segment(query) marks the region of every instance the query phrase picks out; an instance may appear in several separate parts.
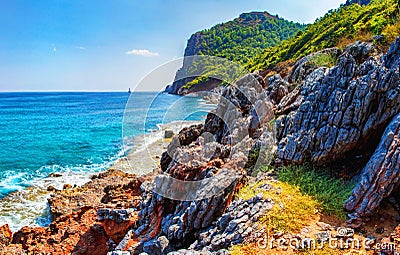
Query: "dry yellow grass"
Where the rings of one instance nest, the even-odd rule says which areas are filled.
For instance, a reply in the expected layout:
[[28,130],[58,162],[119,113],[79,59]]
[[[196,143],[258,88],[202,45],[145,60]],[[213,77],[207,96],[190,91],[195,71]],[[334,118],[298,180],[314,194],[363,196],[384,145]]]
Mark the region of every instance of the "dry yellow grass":
[[388,44],[394,41],[400,34],[400,22],[398,22],[392,25],[388,25],[382,32],[382,33],[385,37],[385,40]]
[[373,35],[371,31],[370,33],[369,31],[367,32],[361,32],[355,36],[353,37],[341,37],[337,43],[337,47],[341,49],[343,49],[348,45],[353,43],[357,41],[368,41],[372,40]]
[[299,231],[304,227],[308,225],[318,217],[319,213],[319,204],[315,199],[307,195],[302,194],[298,188],[294,186],[281,182],[272,183],[270,190],[259,189],[265,182],[260,182],[243,187],[237,196],[246,200],[258,194],[262,193],[265,198],[271,199],[274,203],[272,210],[260,220],[261,225],[271,231],[295,232]]
[[[277,181],[272,183],[268,182],[271,186],[270,190],[261,189],[260,187],[266,182],[260,182],[246,186],[239,191],[238,197],[245,199],[251,198],[258,194],[263,194],[264,197],[271,199],[274,203],[273,207],[258,223],[260,228],[266,228],[268,236],[272,236],[274,232],[279,231],[292,234],[300,233],[303,228],[314,225],[321,220],[320,206],[319,202],[312,197],[301,193],[298,187],[289,184]],[[253,254],[268,255],[294,254],[305,255],[325,255],[356,254],[369,254],[367,253],[356,253],[360,251],[343,250],[333,249],[326,245],[323,249],[303,250],[293,250],[289,248],[288,250],[272,249],[269,247],[263,247],[256,243],[249,243],[233,246],[230,250],[231,255],[249,255]],[[336,218],[334,220],[340,220]]]

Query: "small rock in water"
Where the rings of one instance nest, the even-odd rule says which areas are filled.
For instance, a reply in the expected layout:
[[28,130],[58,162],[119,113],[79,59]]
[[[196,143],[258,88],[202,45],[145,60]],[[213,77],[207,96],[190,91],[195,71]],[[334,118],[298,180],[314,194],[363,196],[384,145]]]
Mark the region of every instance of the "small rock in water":
[[49,177],[60,177],[64,176],[60,173],[52,173],[47,176]]

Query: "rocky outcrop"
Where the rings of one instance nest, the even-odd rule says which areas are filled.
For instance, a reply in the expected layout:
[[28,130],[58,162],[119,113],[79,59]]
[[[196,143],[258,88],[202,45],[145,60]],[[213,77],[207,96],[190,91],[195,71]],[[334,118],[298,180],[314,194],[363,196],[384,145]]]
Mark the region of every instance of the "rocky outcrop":
[[[134,194],[141,191],[138,188],[140,185],[135,175],[130,175],[114,169],[110,170],[93,176],[91,181],[80,187],[65,187],[65,189],[60,191],[55,191],[48,200],[51,214],[55,218],[75,212],[79,211],[83,207],[87,206],[96,207],[109,202],[115,205],[115,200],[118,196],[117,193],[122,194],[128,198],[128,194],[131,199],[125,201],[122,199],[117,200],[122,203],[129,203],[128,208],[135,207],[138,203],[131,197],[136,195],[140,198],[140,194]],[[126,186],[117,186],[122,183]]]
[[91,181],[80,187],[73,187],[66,185],[64,190],[60,191],[55,190],[55,194],[50,199],[50,210],[53,214],[54,219],[49,227],[25,227],[16,232],[11,238],[11,232],[4,226],[0,228],[0,242],[1,254],[80,254],[103,255],[110,251],[114,250],[117,245],[124,238],[126,234],[136,223],[140,200],[142,195],[141,183],[136,176],[112,169],[93,176]]
[[334,59],[337,59],[342,53],[343,52],[339,49],[335,48],[331,48],[329,49],[325,49],[316,53],[312,54],[309,55],[302,58],[294,64],[287,78],[288,82],[296,84],[298,84],[304,81],[306,77],[312,73],[313,71],[319,67],[312,60],[319,56],[324,55],[328,56]]
[[7,224],[0,227],[0,250],[3,246],[4,247],[9,245],[12,239],[12,232]]
[[389,197],[393,191],[397,189],[400,183],[400,114],[398,114],[387,128],[378,147],[366,166],[363,171],[360,182],[358,184],[354,189],[350,198],[346,201],[345,208],[349,211],[353,212],[350,216],[350,222],[353,227],[359,227],[361,223],[360,219],[363,217],[370,216],[375,212],[383,199]]
[[109,239],[101,225],[95,225],[97,218],[96,210],[92,208],[84,208],[78,213],[72,213],[71,215],[63,216],[54,221],[48,228],[35,228],[25,227],[15,233],[12,240],[13,244],[21,244],[23,249],[30,254],[46,253],[49,254],[64,254],[68,253],[77,254],[96,254],[101,255],[106,254],[109,248],[107,246]]
[[[232,171],[234,175],[238,175],[227,188],[222,190],[222,192],[207,198],[195,201],[182,201],[169,199],[166,197],[173,197],[185,187],[181,187],[174,185],[167,181],[162,181],[159,185],[158,191],[167,191],[167,194],[158,194],[155,192],[149,192],[143,199],[140,214],[139,227],[136,232],[137,235],[145,235],[150,237],[154,237],[164,233],[170,241],[185,243],[189,241],[195,230],[199,230],[208,226],[219,216],[232,198],[233,193],[244,182],[243,164],[239,162],[247,160],[242,157],[238,157],[236,161],[231,160],[225,164],[224,159],[219,157],[205,162],[201,157],[202,154],[207,154],[208,147],[202,148],[201,145],[192,145],[191,148],[183,148],[174,155],[178,160],[172,162],[165,173],[169,176],[175,179],[188,182],[200,181],[206,178],[215,177],[219,172]],[[215,143],[209,146],[216,146],[217,151],[227,150],[223,146],[219,146]],[[219,184],[214,182],[208,184],[208,189],[203,191],[209,193],[210,188]],[[188,191],[197,193],[198,190],[194,189]],[[184,194],[185,197],[193,195],[191,194]],[[220,183],[220,178],[214,179]]]
[[[400,44],[399,38],[391,47],[388,53],[379,60],[371,57],[363,56],[366,61],[358,65],[355,57],[360,59],[360,54],[368,54],[372,51],[358,50],[353,47],[349,47],[340,58],[337,66],[330,69],[324,68],[319,68],[310,73],[302,84],[282,100],[278,107],[278,113],[282,114],[278,120],[278,132],[280,141],[278,147],[278,162],[286,164],[294,163],[299,164],[308,161],[320,165],[336,161],[360,150],[365,149],[365,145],[371,146],[377,135],[381,135],[385,127],[400,110],[399,64]],[[363,49],[365,44],[358,44]]]
[[339,58],[338,65],[330,69],[323,67],[302,73],[310,73],[301,79],[298,87],[283,98],[276,108],[276,112],[279,116],[276,121],[277,125],[278,146],[277,163],[282,164],[301,164],[310,161],[317,165],[331,164],[344,161],[359,162],[358,168],[346,170],[356,172],[364,167],[361,180],[344,206],[352,213],[350,222],[353,227],[361,226],[361,218],[375,213],[383,198],[390,196],[397,187],[399,182],[398,172],[399,166],[398,137],[400,105],[400,38],[397,38],[385,55],[378,57],[374,55],[374,48],[372,43],[357,42],[346,47],[343,53]]
[[[204,251],[217,251],[229,248],[233,245],[241,244],[248,238],[257,232],[258,227],[256,222],[270,210],[272,210],[273,202],[267,199],[264,199],[262,195],[258,195],[245,201],[241,199],[233,201],[224,214],[209,228],[199,233],[195,242],[191,245],[189,249]],[[268,189],[268,185],[264,187]]]
[[[134,238],[140,238],[142,242],[131,248],[135,253],[146,249],[159,251],[160,245],[158,239],[164,235],[169,241],[169,247],[179,248],[189,246],[200,231],[208,231],[207,228],[224,213],[231,202],[235,193],[246,181],[246,172],[244,168],[249,150],[258,143],[260,147],[267,136],[273,137],[273,126],[265,125],[273,119],[273,104],[259,82],[261,78],[255,74],[244,76],[232,86],[224,89],[217,109],[208,115],[204,125],[193,126],[182,130],[172,141],[163,155],[161,161],[163,173],[149,186],[153,187],[144,194],[139,215],[138,227],[134,232]],[[232,223],[228,230],[226,226],[214,231],[216,236],[224,232],[232,234],[225,243],[233,242],[238,238],[235,232],[241,232],[243,239],[246,235],[242,231],[245,226],[234,227],[235,220],[240,221],[239,209],[248,205],[257,207],[252,211],[268,209],[268,202],[248,200],[233,203],[236,209],[230,209],[224,220]],[[198,245],[204,247],[209,244],[205,241]],[[256,217],[254,213],[247,217]],[[252,229],[246,228],[248,233]]]

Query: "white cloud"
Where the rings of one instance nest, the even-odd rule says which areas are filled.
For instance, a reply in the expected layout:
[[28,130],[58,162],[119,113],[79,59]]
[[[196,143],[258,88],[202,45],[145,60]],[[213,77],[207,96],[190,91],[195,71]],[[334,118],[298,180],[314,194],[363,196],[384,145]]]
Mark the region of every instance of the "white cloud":
[[57,48],[55,46],[53,49],[53,52],[56,52],[57,50]]
[[154,57],[159,56],[159,53],[157,52],[152,52],[148,50],[144,49],[138,49],[140,50],[134,49],[136,50],[133,50],[125,52],[125,54],[130,55],[134,55],[150,57]]
[[76,49],[82,50],[86,50],[86,48],[82,46],[76,46]]

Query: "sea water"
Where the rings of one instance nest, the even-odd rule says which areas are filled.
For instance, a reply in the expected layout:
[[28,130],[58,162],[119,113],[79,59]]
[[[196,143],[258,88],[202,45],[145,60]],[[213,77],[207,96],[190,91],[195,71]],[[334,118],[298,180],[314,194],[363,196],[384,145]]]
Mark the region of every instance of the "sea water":
[[25,224],[40,223],[41,217],[37,215],[45,213],[45,198],[37,204],[24,198],[25,197],[17,192],[48,185],[43,183],[44,178],[48,182],[53,180],[47,176],[52,173],[63,173],[62,182],[80,184],[88,180],[89,174],[106,169],[111,166],[112,162],[124,155],[126,149],[123,145],[123,139],[148,133],[156,129],[158,124],[181,120],[203,120],[208,111],[213,107],[200,98],[179,96],[149,92],[140,92],[129,94],[125,92],[104,92],[100,93],[78,92],[36,92],[34,93],[0,93],[0,225],[8,223],[14,231]]

